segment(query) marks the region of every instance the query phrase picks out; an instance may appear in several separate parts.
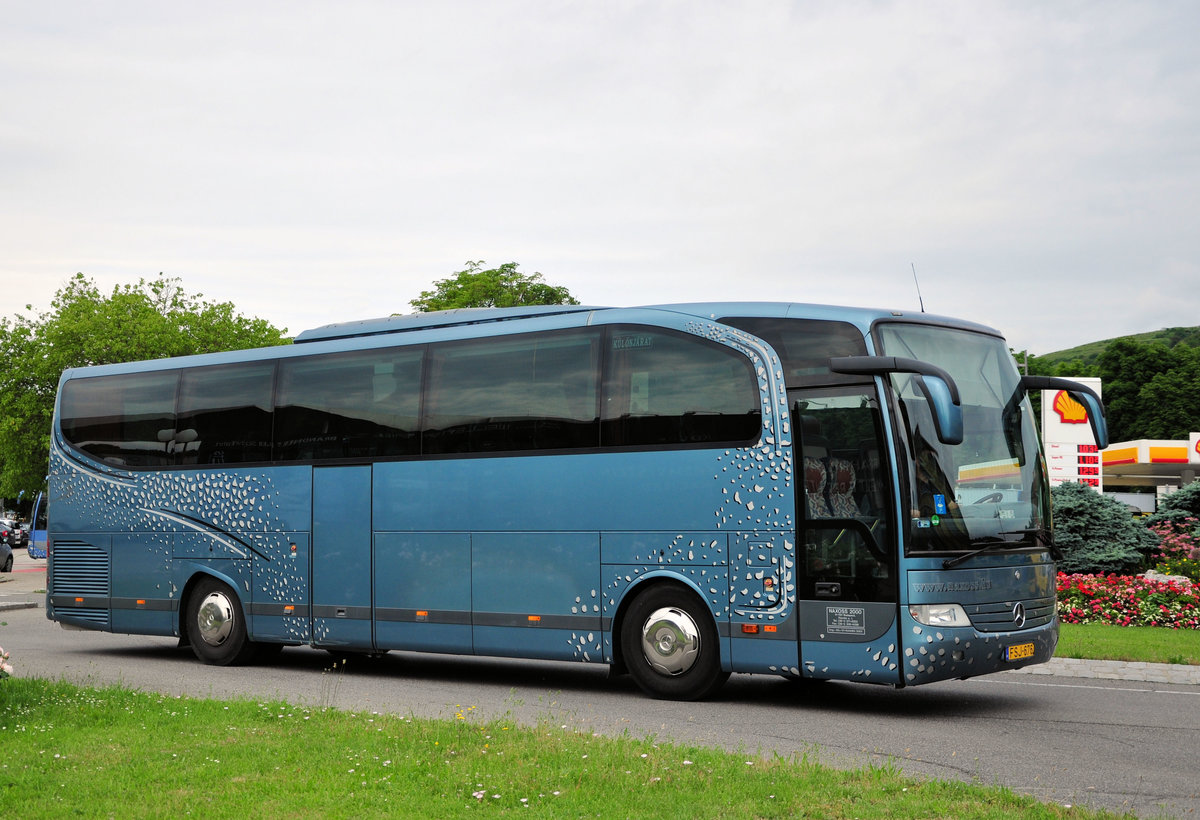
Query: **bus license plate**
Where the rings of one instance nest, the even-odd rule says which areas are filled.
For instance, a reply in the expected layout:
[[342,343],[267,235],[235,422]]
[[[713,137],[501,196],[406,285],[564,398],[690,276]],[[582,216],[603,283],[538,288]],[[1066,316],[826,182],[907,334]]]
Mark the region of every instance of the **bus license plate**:
[[1013,661],[1029,658],[1035,654],[1035,647],[1034,643],[1025,643],[1023,644],[1011,645],[1006,648],[1006,660]]

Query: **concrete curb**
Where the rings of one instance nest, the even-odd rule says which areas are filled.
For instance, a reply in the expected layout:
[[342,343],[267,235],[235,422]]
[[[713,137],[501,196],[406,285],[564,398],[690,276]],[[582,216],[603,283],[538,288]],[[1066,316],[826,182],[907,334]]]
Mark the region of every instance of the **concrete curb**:
[[1091,679],[1133,681],[1188,685],[1200,685],[1200,666],[1191,665],[1092,660],[1067,658],[1053,658],[1047,663],[1010,671],[1006,674],[1021,674],[1041,676],[1060,676]]
[[[31,586],[28,582],[11,584],[7,583],[18,579],[0,576],[0,612],[40,607],[44,605],[45,593],[26,588]],[[38,589],[44,589],[45,583],[45,574],[39,574],[36,584]]]

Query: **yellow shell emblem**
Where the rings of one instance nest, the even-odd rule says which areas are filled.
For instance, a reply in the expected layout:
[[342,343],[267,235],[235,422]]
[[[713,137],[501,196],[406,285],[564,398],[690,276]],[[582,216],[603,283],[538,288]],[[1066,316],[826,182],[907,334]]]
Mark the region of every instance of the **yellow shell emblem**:
[[1053,404],[1053,409],[1060,417],[1063,423],[1074,424],[1087,422],[1087,412],[1084,406],[1073,398],[1065,391],[1059,391],[1055,397]]

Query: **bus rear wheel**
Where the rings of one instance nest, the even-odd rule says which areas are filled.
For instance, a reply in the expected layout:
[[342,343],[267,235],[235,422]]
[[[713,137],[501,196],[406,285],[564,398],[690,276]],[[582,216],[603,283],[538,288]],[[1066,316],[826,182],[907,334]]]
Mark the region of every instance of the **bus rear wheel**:
[[245,621],[240,602],[232,588],[215,578],[207,577],[197,582],[189,597],[185,615],[188,638],[194,653],[204,663],[212,665],[236,665],[250,660],[254,653],[255,645],[248,640]]
[[676,584],[664,584],[649,589],[634,600],[624,619],[621,631],[621,648],[626,667],[639,687],[653,698],[681,700],[699,700],[715,692],[728,679],[728,673],[721,670],[718,636],[713,619],[702,602],[689,590]]

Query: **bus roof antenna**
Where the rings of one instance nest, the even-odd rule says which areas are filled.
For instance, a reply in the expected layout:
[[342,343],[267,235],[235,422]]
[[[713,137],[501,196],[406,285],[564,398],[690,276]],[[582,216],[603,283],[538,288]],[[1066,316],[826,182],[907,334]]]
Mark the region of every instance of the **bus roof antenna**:
[[925,310],[916,271],[915,270],[915,263],[910,263],[912,269],[917,290],[921,313],[925,313]]

